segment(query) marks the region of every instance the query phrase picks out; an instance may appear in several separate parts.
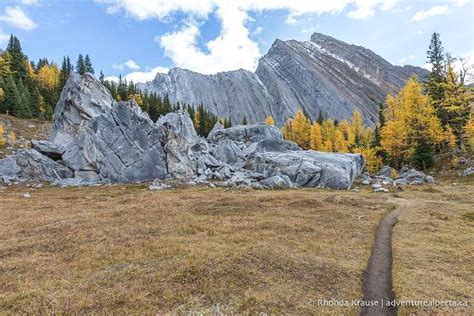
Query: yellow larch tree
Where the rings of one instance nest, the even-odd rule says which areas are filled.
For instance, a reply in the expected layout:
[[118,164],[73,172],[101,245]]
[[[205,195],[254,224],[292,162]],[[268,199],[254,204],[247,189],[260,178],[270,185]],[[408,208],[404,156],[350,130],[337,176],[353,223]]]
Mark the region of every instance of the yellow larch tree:
[[465,125],[463,131],[463,141],[466,146],[471,150],[474,151],[474,119],[471,114],[471,116]]
[[49,89],[53,90],[59,87],[59,78],[60,72],[58,68],[55,64],[50,65],[44,64],[39,70],[37,75],[37,79],[42,86]]
[[342,132],[338,129],[336,129],[334,140],[333,150],[336,152],[348,152],[348,148],[347,143]]
[[310,149],[317,150],[321,150],[322,148],[323,142],[321,130],[321,126],[316,122],[315,122],[311,125],[310,138]]
[[264,123],[270,126],[274,126],[275,124],[275,122],[272,116],[270,116],[266,118],[264,122],[266,122]]
[[0,124],[0,148],[4,146],[6,143],[6,141],[4,135],[4,128],[2,124]]
[[290,140],[296,143],[301,147],[305,149],[309,149],[310,145],[310,141],[311,125],[310,121],[302,111],[298,110],[294,118],[293,119],[289,119],[281,131],[286,140]]
[[395,166],[399,166],[401,162],[410,160],[415,153],[417,146],[426,143],[433,145],[439,144],[445,139],[444,134],[439,120],[436,115],[430,98],[426,95],[422,93],[422,88],[416,78],[412,77],[407,82],[406,86],[394,97],[388,96],[386,102],[387,106],[385,112],[386,123],[382,130],[382,137],[381,144],[384,149],[389,155]]

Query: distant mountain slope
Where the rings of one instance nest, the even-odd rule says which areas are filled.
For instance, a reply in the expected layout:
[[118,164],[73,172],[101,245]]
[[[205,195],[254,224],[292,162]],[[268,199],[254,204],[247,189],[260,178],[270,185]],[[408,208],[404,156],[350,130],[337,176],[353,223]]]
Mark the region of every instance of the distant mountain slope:
[[373,125],[378,119],[378,104],[384,101],[387,94],[392,94],[399,90],[413,73],[420,77],[426,76],[429,72],[419,67],[409,66],[402,67],[393,65],[368,49],[343,42],[322,34],[314,33],[310,41],[275,41],[267,54],[260,59],[258,67],[255,73],[244,70],[224,72],[213,75],[205,75],[174,67],[168,74],[158,74],[154,80],[140,86],[144,90],[156,92],[163,96],[167,92],[171,100],[197,105],[202,103],[206,108],[222,117],[231,117],[233,122],[240,122],[245,116],[249,122],[263,121],[269,114],[274,117],[278,125],[281,125],[301,107],[312,119],[316,119],[320,110],[327,117],[340,120],[349,118],[354,110],[361,111],[368,124]]

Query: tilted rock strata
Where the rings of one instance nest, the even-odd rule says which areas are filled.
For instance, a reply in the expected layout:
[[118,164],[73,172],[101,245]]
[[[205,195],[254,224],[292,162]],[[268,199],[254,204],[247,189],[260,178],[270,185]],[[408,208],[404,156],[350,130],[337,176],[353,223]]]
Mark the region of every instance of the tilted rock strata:
[[402,87],[410,76],[425,77],[429,72],[419,67],[409,66],[402,67],[393,65],[368,49],[355,45],[351,45],[322,34],[315,33],[308,42],[292,40],[286,41],[276,40],[266,55],[261,58],[255,73],[240,69],[240,70],[218,73],[214,75],[205,75],[179,68],[171,69],[168,74],[158,74],[153,81],[140,85],[140,89],[157,93],[162,96],[168,94],[171,101],[203,106],[220,117],[229,117],[234,122],[240,122],[245,118],[252,123],[260,122],[272,115],[278,126],[282,126],[288,118],[293,117],[298,109],[303,109],[313,121],[317,119],[320,110],[325,117],[341,120],[350,118],[354,110],[361,111],[368,125],[374,126],[378,119],[379,104],[383,102],[388,94],[394,94]]

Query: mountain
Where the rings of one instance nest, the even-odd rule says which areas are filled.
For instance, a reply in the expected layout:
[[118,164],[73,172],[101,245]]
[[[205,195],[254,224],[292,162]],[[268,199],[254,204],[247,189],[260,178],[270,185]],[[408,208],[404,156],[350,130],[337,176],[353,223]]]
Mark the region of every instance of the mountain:
[[401,88],[410,76],[425,77],[429,72],[425,69],[413,66],[399,66],[393,65],[370,50],[363,47],[349,44],[319,33],[314,33],[309,41],[288,41],[276,40],[266,55],[261,58],[255,73],[240,69],[235,71],[223,72],[212,75],[205,75],[179,68],[172,68],[167,75],[159,73],[153,81],[139,85],[143,91],[155,92],[163,96],[167,93],[173,103],[177,101],[195,105],[203,104],[206,108],[221,117],[230,117],[234,123],[241,122],[245,116],[249,122],[263,121],[267,116],[273,116],[277,125],[281,125],[301,107],[312,119],[316,119],[320,111],[327,117],[340,120],[349,118],[354,110],[361,111],[368,125],[374,125],[378,118],[378,105],[384,101],[387,94],[394,94]]

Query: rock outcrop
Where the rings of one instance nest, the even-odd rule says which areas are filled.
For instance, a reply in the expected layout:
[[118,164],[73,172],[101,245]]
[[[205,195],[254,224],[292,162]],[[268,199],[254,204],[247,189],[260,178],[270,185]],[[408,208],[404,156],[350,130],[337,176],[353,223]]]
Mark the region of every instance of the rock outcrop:
[[423,78],[429,72],[419,67],[409,66],[402,67],[393,65],[368,49],[355,45],[351,45],[322,34],[314,33],[309,41],[300,41],[292,40],[286,41],[276,40],[266,55],[261,58],[255,73],[240,69],[240,70],[218,73],[214,75],[205,75],[179,68],[171,69],[167,75],[159,73],[153,81],[140,85],[141,89],[163,95],[168,94],[171,101],[189,104],[196,106],[202,104],[209,110],[221,117],[229,117],[234,122],[240,122],[245,118],[252,123],[260,122],[272,115],[279,127],[289,118],[293,116],[300,107],[315,121],[320,111],[326,117],[341,120],[351,117],[354,110],[361,111],[368,125],[374,125],[378,119],[378,105],[385,100],[387,94],[395,94],[412,74]]
[[198,137],[188,113],[170,113],[162,117],[154,124],[134,101],[124,102],[115,102],[107,91],[93,76],[72,74],[65,87],[55,111],[55,123],[50,141],[32,141],[32,149],[19,151],[16,156],[0,160],[0,179],[5,182],[42,181],[53,182],[62,186],[87,185],[105,182],[111,183],[138,182],[172,179],[184,180],[190,184],[205,183],[214,186],[234,186],[243,185],[259,188],[321,187],[336,189],[348,189],[364,167],[364,158],[358,154],[325,153],[301,150],[295,143],[284,140],[278,128],[261,123],[242,126],[236,126],[226,129],[217,123],[207,138]]

